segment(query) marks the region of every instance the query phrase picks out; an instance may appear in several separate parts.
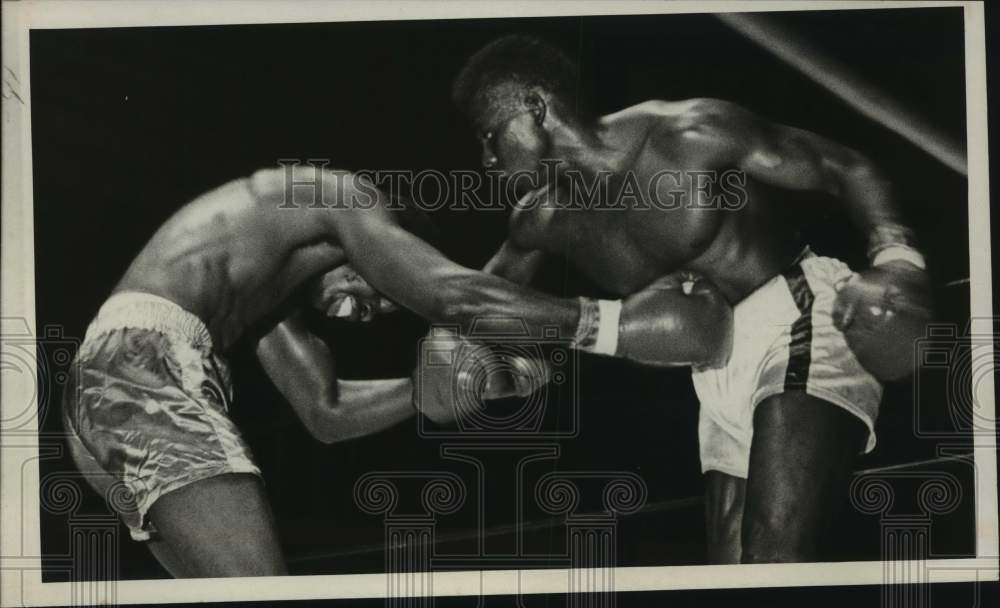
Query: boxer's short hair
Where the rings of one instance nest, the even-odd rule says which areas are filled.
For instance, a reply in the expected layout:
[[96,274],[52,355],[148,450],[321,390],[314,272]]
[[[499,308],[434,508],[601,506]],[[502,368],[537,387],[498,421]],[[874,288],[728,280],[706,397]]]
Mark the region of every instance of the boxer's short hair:
[[467,114],[471,114],[491,88],[507,83],[529,87],[536,86],[547,90],[565,105],[567,110],[575,111],[578,117],[583,118],[586,113],[581,93],[579,66],[562,50],[535,37],[517,34],[505,36],[490,43],[471,56],[453,81],[452,100]]

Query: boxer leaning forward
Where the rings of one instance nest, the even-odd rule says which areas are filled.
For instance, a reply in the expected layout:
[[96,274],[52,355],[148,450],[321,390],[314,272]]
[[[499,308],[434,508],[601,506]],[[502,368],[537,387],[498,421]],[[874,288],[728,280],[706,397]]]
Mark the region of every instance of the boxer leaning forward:
[[[510,237],[489,265],[496,274],[526,284],[546,254],[563,255],[612,295],[627,296],[663,275],[686,268],[716,285],[734,307],[733,350],[725,363],[695,366],[693,377],[700,404],[699,434],[702,466],[707,478],[708,557],[713,562],[806,561],[818,559],[820,537],[833,506],[843,496],[856,453],[875,446],[874,426],[883,390],[877,378],[896,379],[912,369],[912,349],[930,317],[928,280],[911,231],[903,225],[884,176],[860,153],[811,132],[770,122],[733,103],[712,99],[645,102],[606,116],[594,116],[582,95],[577,66],[562,52],[535,38],[511,35],[489,44],[470,58],[454,82],[453,97],[479,131],[483,165],[509,177],[521,199],[510,220]],[[840,200],[856,224],[868,237],[872,267],[855,274],[842,261],[813,255],[788,220],[796,191],[818,193]],[[737,192],[722,180],[706,189],[697,181],[726,174],[742,187]],[[614,299],[598,305],[613,311]]]
[[[64,419],[74,460],[98,491],[108,495],[114,483],[128,490],[111,501],[136,540],[144,540],[169,573],[177,577],[281,575],[286,569],[256,464],[227,413],[233,396],[225,356],[235,346],[262,335],[255,348],[264,368],[307,427],[319,440],[336,441],[369,433],[398,422],[414,413],[409,380],[339,381],[335,376],[332,355],[321,340],[306,331],[293,305],[298,288],[323,274],[324,303],[340,314],[369,319],[383,302],[366,281],[388,298],[433,322],[454,324],[466,332],[481,318],[506,319],[517,316],[535,337],[554,327],[585,349],[619,339],[641,358],[667,363],[710,363],[727,353],[732,312],[719,293],[710,288],[684,292],[676,284],[660,284],[634,298],[620,314],[633,328],[623,333],[603,331],[577,299],[559,299],[453,263],[400,225],[407,216],[363,178],[344,172],[296,170],[290,193],[285,171],[274,168],[226,184],[186,204],[161,227],[134,260],[88,328],[64,396]],[[486,398],[522,391],[524,384],[498,382]],[[343,268],[348,261],[360,274]]]

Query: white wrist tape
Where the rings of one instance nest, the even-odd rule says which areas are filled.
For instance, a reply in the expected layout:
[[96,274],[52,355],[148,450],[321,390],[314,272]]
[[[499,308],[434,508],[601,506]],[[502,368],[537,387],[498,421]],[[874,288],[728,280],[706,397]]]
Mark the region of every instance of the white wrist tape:
[[619,327],[622,305],[621,300],[595,300],[587,298],[580,298],[581,312],[573,347],[586,352],[605,355],[613,355],[617,352]]
[[622,306],[622,300],[598,300],[600,315],[597,339],[593,352],[597,354],[608,355],[614,355],[617,351],[618,346],[619,328]]
[[890,245],[877,252],[872,259],[872,266],[879,266],[894,261],[905,261],[923,270],[926,269],[926,264],[923,256],[917,250],[905,245]]

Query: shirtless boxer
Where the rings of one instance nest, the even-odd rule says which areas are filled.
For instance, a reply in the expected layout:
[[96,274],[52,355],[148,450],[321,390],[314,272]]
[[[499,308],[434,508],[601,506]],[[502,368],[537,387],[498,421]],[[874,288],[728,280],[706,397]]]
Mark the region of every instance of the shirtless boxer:
[[[136,540],[146,540],[153,553],[174,577],[278,575],[286,571],[256,464],[227,413],[233,395],[224,354],[272,325],[256,347],[263,366],[311,432],[324,441],[337,441],[382,429],[413,414],[409,380],[337,382],[331,354],[319,339],[308,334],[294,310],[294,293],[306,282],[348,262],[386,296],[434,322],[453,323],[467,331],[478,316],[521,318],[536,336],[553,325],[565,335],[580,336],[580,348],[591,348],[598,340],[619,342],[638,358],[670,362],[710,361],[725,355],[731,310],[711,288],[696,288],[688,295],[676,286],[662,284],[629,300],[622,315],[633,327],[619,334],[582,312],[578,300],[555,298],[453,263],[400,225],[400,216],[371,184],[351,174],[300,170],[291,189],[284,169],[273,169],[223,185],[183,207],[161,227],[134,260],[85,333],[64,398],[64,421],[75,461],[99,491],[107,495]],[[348,276],[342,287],[334,289],[335,313],[371,317],[379,297],[361,279]],[[129,495],[111,491],[114,481],[125,485]]]
[[[565,54],[534,38],[511,35],[491,43],[470,58],[454,82],[453,98],[475,125],[482,142],[482,164],[512,178],[523,197],[510,219],[510,237],[490,264],[495,273],[522,284],[529,281],[544,254],[562,254],[609,293],[626,297],[663,275],[684,267],[712,281],[735,308],[732,354],[724,364],[695,366],[693,377],[700,404],[699,435],[702,467],[707,477],[706,503],[709,555],[711,562],[814,561],[830,509],[844,494],[855,455],[875,447],[874,425],[883,389],[877,378],[901,377],[913,363],[905,355],[929,318],[928,283],[922,258],[891,199],[888,182],[863,155],[813,133],[767,121],[734,104],[719,100],[649,101],[606,116],[593,116],[581,97],[576,66]],[[840,199],[859,229],[868,236],[871,267],[856,275],[841,261],[814,255],[783,220],[789,211],[779,191],[818,191]],[[746,176],[746,200],[698,200],[697,172],[736,170]],[[603,171],[613,177],[602,201],[604,209],[588,208],[582,198]],[[630,178],[639,186],[637,196],[616,198]],[[559,161],[554,180],[548,179],[552,165],[541,161]],[[677,206],[678,192],[690,197]]]

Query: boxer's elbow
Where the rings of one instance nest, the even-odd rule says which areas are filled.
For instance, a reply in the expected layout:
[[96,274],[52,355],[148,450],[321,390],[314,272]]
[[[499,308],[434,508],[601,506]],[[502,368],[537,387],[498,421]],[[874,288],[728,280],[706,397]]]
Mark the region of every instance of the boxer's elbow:
[[325,397],[317,400],[312,403],[304,416],[300,417],[304,426],[310,435],[319,442],[326,444],[336,443],[345,439],[349,438],[342,409],[336,399],[332,397]]
[[343,407],[334,407],[318,410],[305,423],[307,430],[314,439],[325,444],[333,444],[363,436],[373,431],[366,422],[357,416],[349,415]]
[[298,399],[298,407],[295,408],[306,430],[313,438],[322,443],[330,444],[349,439],[360,434],[351,426],[356,425],[356,417],[351,415],[346,404],[342,401],[340,391],[325,385],[323,387],[304,392]]
[[305,426],[310,435],[317,441],[324,444],[334,444],[349,438],[341,429],[325,420],[316,420],[318,421],[307,422]]

